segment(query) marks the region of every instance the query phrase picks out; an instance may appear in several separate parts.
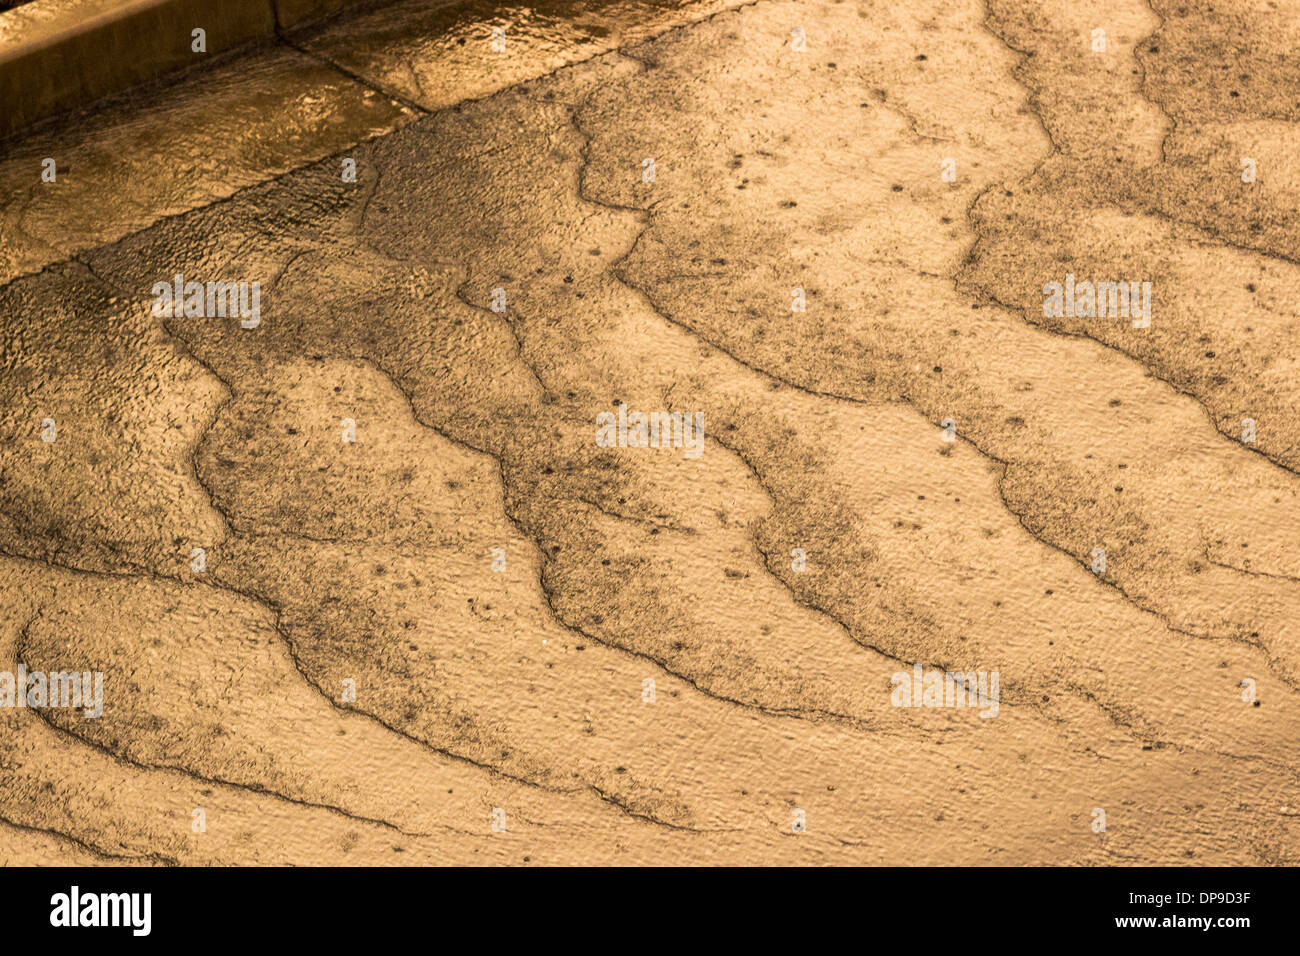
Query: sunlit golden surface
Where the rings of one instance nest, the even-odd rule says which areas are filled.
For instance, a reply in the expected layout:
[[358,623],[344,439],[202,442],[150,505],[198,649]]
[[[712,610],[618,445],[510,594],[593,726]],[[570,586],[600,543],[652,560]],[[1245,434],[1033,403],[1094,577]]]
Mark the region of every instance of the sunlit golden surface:
[[[1298,7],[1236,0],[933,0],[399,5],[296,33],[285,43],[15,142],[0,166],[0,671],[104,673],[103,710],[0,706],[0,861],[12,863],[277,864],[1294,864],[1300,861],[1300,552]],[[259,283],[257,318],[159,312],[157,285],[184,281]],[[702,422],[699,448],[608,446],[598,428],[623,407]],[[1068,282],[1149,282],[1149,319],[1044,306]],[[920,672],[997,675],[976,707],[898,693]]]

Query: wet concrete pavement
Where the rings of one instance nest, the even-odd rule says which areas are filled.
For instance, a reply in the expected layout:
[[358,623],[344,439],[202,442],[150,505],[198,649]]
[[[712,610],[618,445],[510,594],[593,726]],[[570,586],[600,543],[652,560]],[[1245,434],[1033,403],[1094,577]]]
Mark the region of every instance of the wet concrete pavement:
[[[1186,39],[1232,21],[1235,5],[1097,3],[1086,14],[1028,2],[891,5],[762,1],[739,8],[593,5],[548,10],[410,5],[293,39],[263,112],[247,99],[251,71],[209,72],[149,101],[157,117],[230,101],[247,110],[240,137],[220,118],[198,127],[230,151],[172,167],[166,190],[145,182],[127,123],[106,109],[86,131],[41,133],[77,155],[60,195],[30,184],[5,241],[0,522],[6,654],[32,668],[74,666],[108,675],[102,719],[55,710],[5,713],[0,822],[48,834],[56,848],[148,862],[399,862],[1295,863],[1300,555],[1297,551],[1294,193],[1286,158],[1293,116],[1254,85],[1180,100],[1178,76],[1211,74],[1229,54]],[[1152,281],[1153,320],[1044,316],[1042,288],[1066,275]],[[599,446],[597,417],[618,408],[703,414],[705,452]],[[998,673],[997,708],[896,707],[895,675],[914,668]],[[259,281],[262,319],[154,315],[154,283]],[[1295,14],[1272,10],[1233,68],[1273,70]],[[1243,183],[1234,153],[1258,159],[1259,179]],[[491,69],[491,27],[505,24],[507,46]],[[1106,53],[1089,50],[1093,21],[1109,28]],[[190,831],[193,807],[222,825]]]

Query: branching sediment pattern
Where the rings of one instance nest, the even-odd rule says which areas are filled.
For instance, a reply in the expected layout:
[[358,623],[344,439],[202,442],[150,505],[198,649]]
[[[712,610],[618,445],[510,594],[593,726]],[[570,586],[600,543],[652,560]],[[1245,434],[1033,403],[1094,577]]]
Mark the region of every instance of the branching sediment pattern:
[[[0,298],[0,573],[3,670],[104,672],[104,714],[0,707],[0,859],[159,864],[486,863],[1294,864],[1300,860],[1300,476],[1295,44],[1300,11],[1243,3],[1011,0],[907,4],[761,0],[696,16],[449,102],[434,67],[350,61],[327,34],[301,48],[403,101],[406,124],[328,158],[159,218],[33,273],[15,253]],[[155,314],[153,286],[178,274],[262,281],[261,321]],[[597,417],[620,408],[703,416],[703,452],[601,445]],[[1078,281],[1151,283],[1151,325],[1083,311],[1046,315],[1045,284]],[[897,673],[998,674],[996,709],[897,705]]]

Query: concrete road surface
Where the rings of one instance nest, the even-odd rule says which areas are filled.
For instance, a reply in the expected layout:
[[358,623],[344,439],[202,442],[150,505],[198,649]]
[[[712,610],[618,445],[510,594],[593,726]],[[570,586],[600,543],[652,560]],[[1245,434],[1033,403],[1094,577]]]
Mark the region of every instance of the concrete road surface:
[[[0,162],[0,647],[13,704],[0,707],[0,860],[19,863],[1286,864],[1300,863],[1300,337],[1299,8],[1234,0],[633,2],[526,5],[408,3],[341,20],[32,131]],[[22,692],[64,672],[102,676],[102,713]]]

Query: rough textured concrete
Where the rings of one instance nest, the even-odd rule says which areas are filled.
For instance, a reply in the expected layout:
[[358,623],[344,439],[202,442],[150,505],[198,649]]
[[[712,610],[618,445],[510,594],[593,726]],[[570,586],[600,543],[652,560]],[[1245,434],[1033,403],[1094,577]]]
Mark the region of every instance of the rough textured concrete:
[[[526,863],[1295,864],[1299,859],[1300,498],[1295,471],[1294,195],[1286,175],[1285,39],[1300,21],[1281,8],[1254,20],[1233,5],[1042,2],[871,4],[762,0],[579,60],[527,82],[470,70],[454,98],[436,81],[441,41],[412,6],[402,40],[321,36],[306,47],[431,114],[356,147],[10,281],[0,291],[0,572],[2,657],[33,669],[104,671],[104,714],[0,708],[0,858],[155,863]],[[1153,320],[1044,317],[1042,288],[1066,275],[1152,281]],[[262,283],[261,325],[247,330],[236,317],[157,317],[152,287],[173,277]],[[704,414],[705,450],[599,447],[596,418],[618,406]],[[999,672],[999,709],[893,706],[890,679],[913,668]],[[1200,37],[1239,30],[1232,69],[1278,70],[1239,103]],[[1241,181],[1241,151],[1258,160],[1258,182]],[[1095,25],[1107,28],[1107,52],[1088,48]]]

